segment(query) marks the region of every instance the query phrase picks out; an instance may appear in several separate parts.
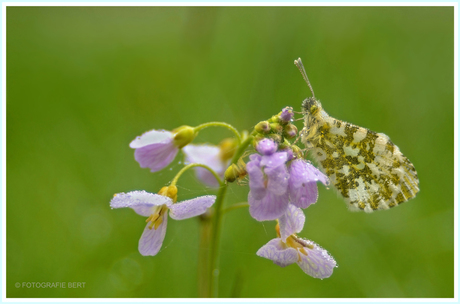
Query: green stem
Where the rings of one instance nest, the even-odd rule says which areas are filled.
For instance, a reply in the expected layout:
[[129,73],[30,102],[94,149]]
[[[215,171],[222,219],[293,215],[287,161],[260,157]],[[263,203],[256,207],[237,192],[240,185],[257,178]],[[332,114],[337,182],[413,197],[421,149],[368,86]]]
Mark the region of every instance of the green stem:
[[219,275],[218,262],[219,240],[221,229],[221,222],[222,208],[226,192],[228,188],[228,184],[220,187],[214,207],[214,214],[212,219],[211,242],[210,262],[209,275],[209,297],[218,297],[218,281]]
[[187,165],[180,170],[176,175],[171,182],[171,185],[174,186],[177,182],[181,175],[186,171],[192,168],[197,167],[201,167],[206,169],[213,174],[217,181],[218,181],[219,185],[224,185],[224,183],[221,179],[220,177],[214,170],[207,166],[203,164],[196,163],[192,163],[192,164]]
[[249,204],[246,202],[242,203],[237,203],[230,206],[226,208],[222,211],[222,215],[230,211],[241,208],[248,207],[249,207]]
[[[210,258],[209,277],[209,286],[208,297],[218,297],[218,286],[219,270],[218,263],[219,241],[221,230],[221,221],[224,211],[222,210],[223,204],[228,187],[228,183],[223,183],[220,187],[217,196],[216,201],[214,205],[214,213],[212,219],[211,235],[210,248],[211,246],[210,254]],[[253,137],[248,135],[239,146],[231,162],[232,164],[236,163],[243,154],[246,149],[252,141]]]
[[236,164],[247,148],[252,142],[253,140],[253,136],[249,136],[245,138],[244,138],[242,143],[239,146],[234,155],[232,159],[231,164]]
[[197,126],[193,129],[195,129],[195,132],[197,132],[205,128],[215,126],[224,127],[228,129],[234,133],[238,140],[238,144],[242,143],[241,142],[241,136],[239,132],[231,125],[223,122],[209,122]]
[[198,294],[200,298],[208,297],[212,296],[208,293],[210,289],[209,271],[210,263],[209,261],[210,255],[210,244],[212,232],[211,231],[212,226],[211,217],[208,211],[199,217],[200,223],[200,239],[198,261]]
[[[212,292],[210,294],[212,281],[209,277],[210,269],[211,264],[209,262],[213,247],[212,248],[213,229],[215,220],[215,216],[212,217],[207,213],[200,216],[201,223],[200,228],[200,244],[199,249],[198,272],[198,291],[200,297],[212,297]],[[220,186],[220,189],[226,189],[227,185],[222,180],[216,172],[204,164],[193,163],[185,166],[178,172],[171,182],[170,186],[174,186],[183,173],[190,169],[197,167],[201,167],[211,172],[218,182]],[[219,191],[216,201],[221,205],[226,192]]]

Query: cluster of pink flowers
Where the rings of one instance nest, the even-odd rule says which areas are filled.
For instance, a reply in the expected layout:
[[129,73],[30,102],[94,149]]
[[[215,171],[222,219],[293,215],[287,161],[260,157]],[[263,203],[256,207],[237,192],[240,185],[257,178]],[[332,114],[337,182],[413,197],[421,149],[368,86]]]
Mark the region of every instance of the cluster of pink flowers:
[[[260,132],[254,143],[257,153],[251,154],[244,170],[248,177],[250,190],[248,195],[249,211],[252,217],[258,221],[277,220],[277,237],[259,249],[256,255],[270,259],[276,264],[283,267],[296,262],[304,272],[316,278],[328,278],[336,266],[336,262],[327,252],[314,242],[300,238],[296,234],[302,231],[305,221],[303,210],[316,202],[318,198],[318,181],[327,186],[329,179],[309,162],[300,157],[298,153],[285,144],[281,147],[275,139],[263,136],[275,128],[288,139],[296,136],[297,130],[290,122],[293,116],[292,108],[286,107],[276,118],[278,124],[269,125],[271,121],[260,123],[256,127]],[[177,203],[177,187],[173,184],[161,189],[157,195],[142,190],[116,194],[110,203],[112,208],[129,207],[142,216],[146,217],[147,224],[139,242],[139,250],[142,255],[155,256],[159,251],[165,237],[168,215],[176,221],[203,214],[216,201],[216,196],[208,195]],[[130,147],[135,149],[134,156],[142,168],[150,168],[151,172],[156,172],[168,166],[175,158],[180,149],[185,154],[185,163],[198,163],[208,167],[222,179],[226,178],[225,173],[230,164],[230,157],[226,156],[224,145],[217,146],[209,145],[194,145],[190,143],[196,136],[194,128],[184,126],[172,131],[151,130],[131,141]],[[221,184],[209,170],[197,167],[195,170],[197,178],[209,187],[217,187]]]
[[315,203],[318,198],[317,181],[328,186],[328,178],[311,164],[300,158],[293,159],[293,153],[289,151],[277,151],[277,144],[269,139],[263,139],[258,144],[256,148],[260,154],[252,154],[247,165],[250,189],[249,195],[250,215],[258,221],[273,220],[278,219],[277,230],[278,238],[271,240],[258,251],[256,255],[270,259],[276,264],[283,267],[296,262],[304,272],[316,278],[328,278],[337,264],[333,258],[328,252],[312,241],[302,239],[295,235],[303,229],[305,218],[302,210]]

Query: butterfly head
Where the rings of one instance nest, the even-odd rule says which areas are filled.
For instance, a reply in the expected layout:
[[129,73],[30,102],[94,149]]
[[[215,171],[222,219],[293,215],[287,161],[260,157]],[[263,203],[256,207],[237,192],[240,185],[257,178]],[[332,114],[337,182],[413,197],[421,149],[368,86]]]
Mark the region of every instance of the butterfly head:
[[322,107],[320,102],[313,97],[308,97],[310,98],[305,99],[302,104],[303,111],[305,115],[317,116],[320,112],[321,114]]

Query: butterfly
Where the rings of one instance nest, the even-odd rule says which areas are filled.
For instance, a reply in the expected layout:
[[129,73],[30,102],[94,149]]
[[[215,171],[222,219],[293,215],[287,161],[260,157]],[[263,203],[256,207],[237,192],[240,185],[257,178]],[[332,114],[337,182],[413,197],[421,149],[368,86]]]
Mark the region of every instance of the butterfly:
[[312,97],[305,99],[302,104],[305,125],[300,133],[301,141],[311,153],[312,158],[317,162],[319,167],[329,178],[331,183],[345,200],[352,211],[361,210],[368,212],[390,208],[398,205],[416,196],[419,191],[419,181],[414,166],[400,151],[387,135],[379,133],[333,118],[325,112],[319,100],[315,98],[314,93],[300,58],[294,61],[311,91]]

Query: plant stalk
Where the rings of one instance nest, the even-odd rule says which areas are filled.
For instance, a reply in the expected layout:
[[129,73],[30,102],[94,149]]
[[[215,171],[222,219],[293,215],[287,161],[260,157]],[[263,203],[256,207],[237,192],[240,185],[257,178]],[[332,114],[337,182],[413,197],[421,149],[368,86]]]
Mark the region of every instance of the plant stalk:
[[[209,229],[209,234],[202,234],[201,237],[209,237],[209,247],[208,274],[207,276],[200,276],[204,281],[207,277],[207,282],[200,283],[200,286],[207,286],[208,288],[207,292],[203,297],[211,297],[218,298],[218,283],[220,270],[218,266],[219,262],[219,251],[220,245],[219,241],[221,232],[223,210],[223,206],[228,186],[227,182],[221,182],[214,205],[214,211],[210,220],[211,224]],[[252,141],[252,136],[247,136],[240,144],[232,159],[231,164],[237,163],[237,162],[243,154],[246,149]],[[206,250],[207,246],[206,241],[202,240],[204,247],[200,249],[202,255],[208,255],[208,254],[202,250]],[[203,223],[201,228],[203,232],[207,223]],[[200,256],[200,260],[205,258]]]

